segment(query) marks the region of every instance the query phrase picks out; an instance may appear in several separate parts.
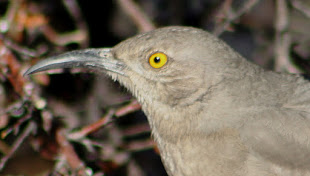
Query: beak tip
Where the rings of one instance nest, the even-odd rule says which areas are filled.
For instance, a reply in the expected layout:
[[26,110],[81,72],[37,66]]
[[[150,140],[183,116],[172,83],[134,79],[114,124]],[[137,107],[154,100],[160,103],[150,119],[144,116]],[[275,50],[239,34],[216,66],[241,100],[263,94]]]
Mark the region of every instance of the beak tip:
[[23,76],[25,77],[30,75],[36,72],[33,68],[34,67],[30,67],[26,72],[24,72]]
[[31,74],[31,71],[30,73],[29,68],[23,75],[23,77],[25,77]]

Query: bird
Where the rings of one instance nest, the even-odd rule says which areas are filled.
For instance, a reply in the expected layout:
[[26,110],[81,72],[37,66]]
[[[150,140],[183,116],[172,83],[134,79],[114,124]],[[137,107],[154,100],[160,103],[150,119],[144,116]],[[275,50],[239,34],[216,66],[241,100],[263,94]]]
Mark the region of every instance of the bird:
[[94,48],[71,51],[42,60],[27,70],[25,75],[57,68],[71,68],[80,67],[105,73],[128,89],[137,99],[147,117],[153,137],[157,144],[162,161],[169,176],[310,176],[310,83],[299,74],[282,73],[266,70],[244,58],[223,41],[205,30],[192,27],[178,26],[168,26],[139,34],[123,41],[111,48]]

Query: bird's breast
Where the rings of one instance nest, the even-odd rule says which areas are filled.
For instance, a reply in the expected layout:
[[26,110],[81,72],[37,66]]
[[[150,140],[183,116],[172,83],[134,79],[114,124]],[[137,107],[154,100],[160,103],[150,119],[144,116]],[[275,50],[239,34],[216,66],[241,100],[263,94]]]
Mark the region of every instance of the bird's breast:
[[191,134],[182,137],[175,143],[171,143],[161,139],[157,140],[163,162],[167,170],[170,175],[184,176],[203,175],[217,176],[225,174],[230,176],[239,175],[245,175],[246,169],[244,164],[247,159],[247,150],[240,142],[239,136],[237,131],[232,129],[224,129],[220,131],[209,135],[197,134]]

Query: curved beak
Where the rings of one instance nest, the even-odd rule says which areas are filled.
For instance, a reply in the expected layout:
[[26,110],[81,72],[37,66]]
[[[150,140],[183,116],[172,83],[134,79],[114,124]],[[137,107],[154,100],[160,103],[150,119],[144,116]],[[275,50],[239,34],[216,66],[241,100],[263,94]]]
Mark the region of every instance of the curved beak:
[[124,63],[115,59],[111,51],[111,48],[102,48],[100,49],[90,49],[78,50],[69,52],[56,56],[51,57],[40,61],[28,69],[24,74],[25,75],[33,74],[34,73],[53,69],[64,68],[87,68],[95,70],[104,71],[102,70],[114,72],[119,74],[124,75],[123,71],[125,67]]

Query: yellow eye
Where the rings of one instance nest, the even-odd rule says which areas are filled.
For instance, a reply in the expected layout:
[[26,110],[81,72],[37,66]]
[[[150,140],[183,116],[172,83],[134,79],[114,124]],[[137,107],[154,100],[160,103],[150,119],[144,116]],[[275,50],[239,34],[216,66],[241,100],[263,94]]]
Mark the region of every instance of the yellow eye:
[[167,55],[166,55],[163,53],[162,53],[158,52],[160,53],[155,53],[149,57],[149,64],[154,68],[160,68],[164,66],[167,62]]

